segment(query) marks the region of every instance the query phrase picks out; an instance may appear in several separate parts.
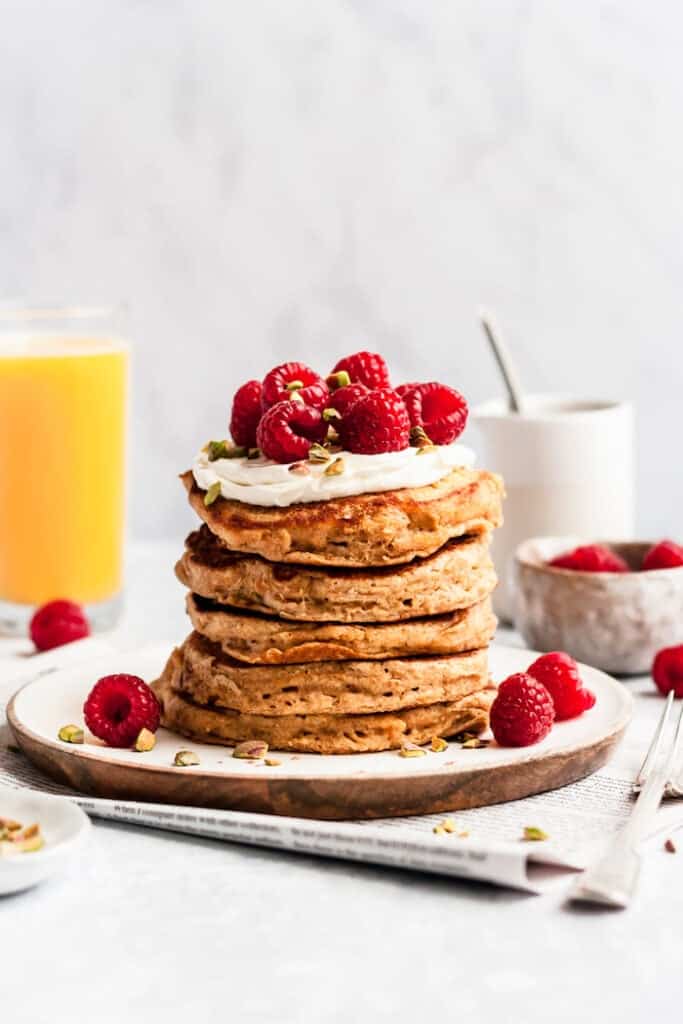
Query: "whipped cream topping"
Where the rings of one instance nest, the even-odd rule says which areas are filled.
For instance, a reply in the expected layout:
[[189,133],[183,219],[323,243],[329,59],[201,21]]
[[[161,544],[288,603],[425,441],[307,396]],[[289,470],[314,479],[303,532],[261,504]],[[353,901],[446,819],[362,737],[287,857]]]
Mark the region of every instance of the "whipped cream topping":
[[192,471],[198,488],[206,490],[218,483],[223,498],[237,500],[251,505],[286,507],[295,503],[307,503],[374,492],[424,486],[437,482],[457,467],[471,467],[475,460],[475,453],[466,446],[455,443],[447,446],[437,446],[418,455],[419,449],[412,447],[392,453],[365,455],[343,451],[331,457],[343,459],[343,472],[337,475],[325,475],[325,469],[330,463],[305,462],[303,471],[292,471],[289,464],[280,464],[262,457],[252,460],[245,458],[223,458],[210,462],[206,448],[199,452],[193,462]]

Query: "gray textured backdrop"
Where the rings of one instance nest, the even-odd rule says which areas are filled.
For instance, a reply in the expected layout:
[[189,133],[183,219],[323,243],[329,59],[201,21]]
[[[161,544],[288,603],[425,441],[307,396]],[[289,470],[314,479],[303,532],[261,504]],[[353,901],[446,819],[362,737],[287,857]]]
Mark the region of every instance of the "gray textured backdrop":
[[477,401],[499,388],[476,323],[476,308],[485,302],[507,326],[529,388],[634,397],[639,406],[641,527],[648,534],[683,532],[681,463],[683,166],[681,8],[676,2],[600,2],[332,0],[72,3],[0,0],[0,295],[128,300],[136,352],[132,455],[131,525],[137,535],[159,536],[181,531],[188,520],[175,476],[206,436],[223,433],[234,385],[290,356],[325,366],[347,349],[368,345],[390,354],[398,377],[445,377]]

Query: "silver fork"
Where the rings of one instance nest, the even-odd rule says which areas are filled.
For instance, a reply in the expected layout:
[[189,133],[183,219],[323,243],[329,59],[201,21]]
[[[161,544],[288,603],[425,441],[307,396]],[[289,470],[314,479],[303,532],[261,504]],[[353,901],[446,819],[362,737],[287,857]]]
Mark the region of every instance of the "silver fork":
[[[637,776],[633,784],[633,791],[637,793],[641,792],[648,777],[654,766],[663,733],[667,723],[674,695],[670,692],[651,743]],[[679,752],[683,738],[683,708],[677,723],[669,765],[675,774],[677,764],[679,760]],[[667,777],[665,788],[665,795],[674,798],[683,796],[683,777],[680,766],[677,775]]]
[[612,841],[601,859],[577,878],[569,894],[570,901],[595,903],[622,908],[627,906],[634,894],[639,876],[641,860],[638,850],[639,842],[643,839],[667,789],[674,795],[682,795],[683,791],[671,779],[671,771],[678,753],[683,733],[683,706],[679,715],[674,738],[668,753],[660,758],[663,738],[671,716],[674,695],[672,690],[668,696],[649,749],[633,786],[640,794],[626,823]]

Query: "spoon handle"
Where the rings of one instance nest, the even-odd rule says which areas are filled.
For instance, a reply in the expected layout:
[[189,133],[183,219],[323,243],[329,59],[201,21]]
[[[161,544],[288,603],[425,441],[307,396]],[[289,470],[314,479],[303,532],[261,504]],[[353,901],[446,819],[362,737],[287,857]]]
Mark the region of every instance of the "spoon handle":
[[522,392],[518,376],[509,351],[499,332],[494,329],[488,314],[482,313],[480,317],[481,323],[488,340],[504,381],[509,397],[510,410],[515,413],[523,413],[523,408]]

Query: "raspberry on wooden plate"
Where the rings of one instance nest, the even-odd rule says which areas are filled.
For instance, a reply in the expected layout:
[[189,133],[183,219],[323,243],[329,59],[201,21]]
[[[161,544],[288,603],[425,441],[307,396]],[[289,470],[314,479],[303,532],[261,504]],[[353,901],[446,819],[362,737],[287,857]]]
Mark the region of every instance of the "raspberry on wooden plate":
[[262,413],[262,383],[257,380],[251,380],[240,387],[235,394],[233,401],[230,424],[230,433],[236,445],[251,448],[256,447],[256,432]]
[[86,725],[94,735],[111,746],[121,748],[132,746],[143,728],[153,733],[158,729],[160,720],[160,707],[154,692],[140,677],[126,674],[115,674],[103,677],[97,682],[86,699],[83,709]]
[[80,605],[74,602],[66,600],[55,600],[44,605],[35,612],[29,626],[30,636],[37,650],[44,651],[87,637],[90,633],[88,621]]
[[550,694],[544,685],[526,673],[516,673],[503,681],[500,685],[490,713],[491,728],[498,745],[508,747],[525,747],[539,742],[550,732],[555,716],[554,705]]
[[468,416],[468,406],[462,395],[451,387],[435,382],[405,385],[399,390],[407,408],[412,427],[421,427],[434,444],[445,445],[452,443],[461,435],[466,425]]
[[257,430],[257,443],[263,455],[279,463],[290,463],[307,458],[312,443],[324,441],[327,431],[327,424],[318,410],[296,401],[284,401],[273,406],[264,413]]
[[641,571],[648,571],[673,568],[683,566],[683,547],[670,540],[663,540],[651,548],[646,554],[641,567]]
[[263,380],[261,400],[264,412],[279,402],[292,400],[294,396],[304,404],[316,409],[321,409],[327,404],[329,389],[324,380],[308,366],[299,362],[288,362],[272,369]]
[[337,374],[345,372],[348,376],[351,383],[361,383],[366,385],[369,389],[386,388],[390,387],[390,381],[388,367],[383,357],[379,354],[365,351],[360,351],[338,361],[329,377],[333,378]]
[[547,563],[550,567],[576,571],[602,573],[623,573],[629,571],[629,567],[625,560],[604,545],[592,544],[577,547],[572,551],[556,557]]
[[348,451],[361,454],[376,454],[403,450],[409,446],[410,432],[410,423],[405,405],[400,397],[391,388],[379,388],[357,399],[342,418],[338,428],[343,447]]
[[583,687],[576,661],[564,652],[551,652],[540,657],[527,669],[527,673],[544,685],[550,694],[555,708],[555,720],[560,721],[577,717],[595,704],[595,695]]

